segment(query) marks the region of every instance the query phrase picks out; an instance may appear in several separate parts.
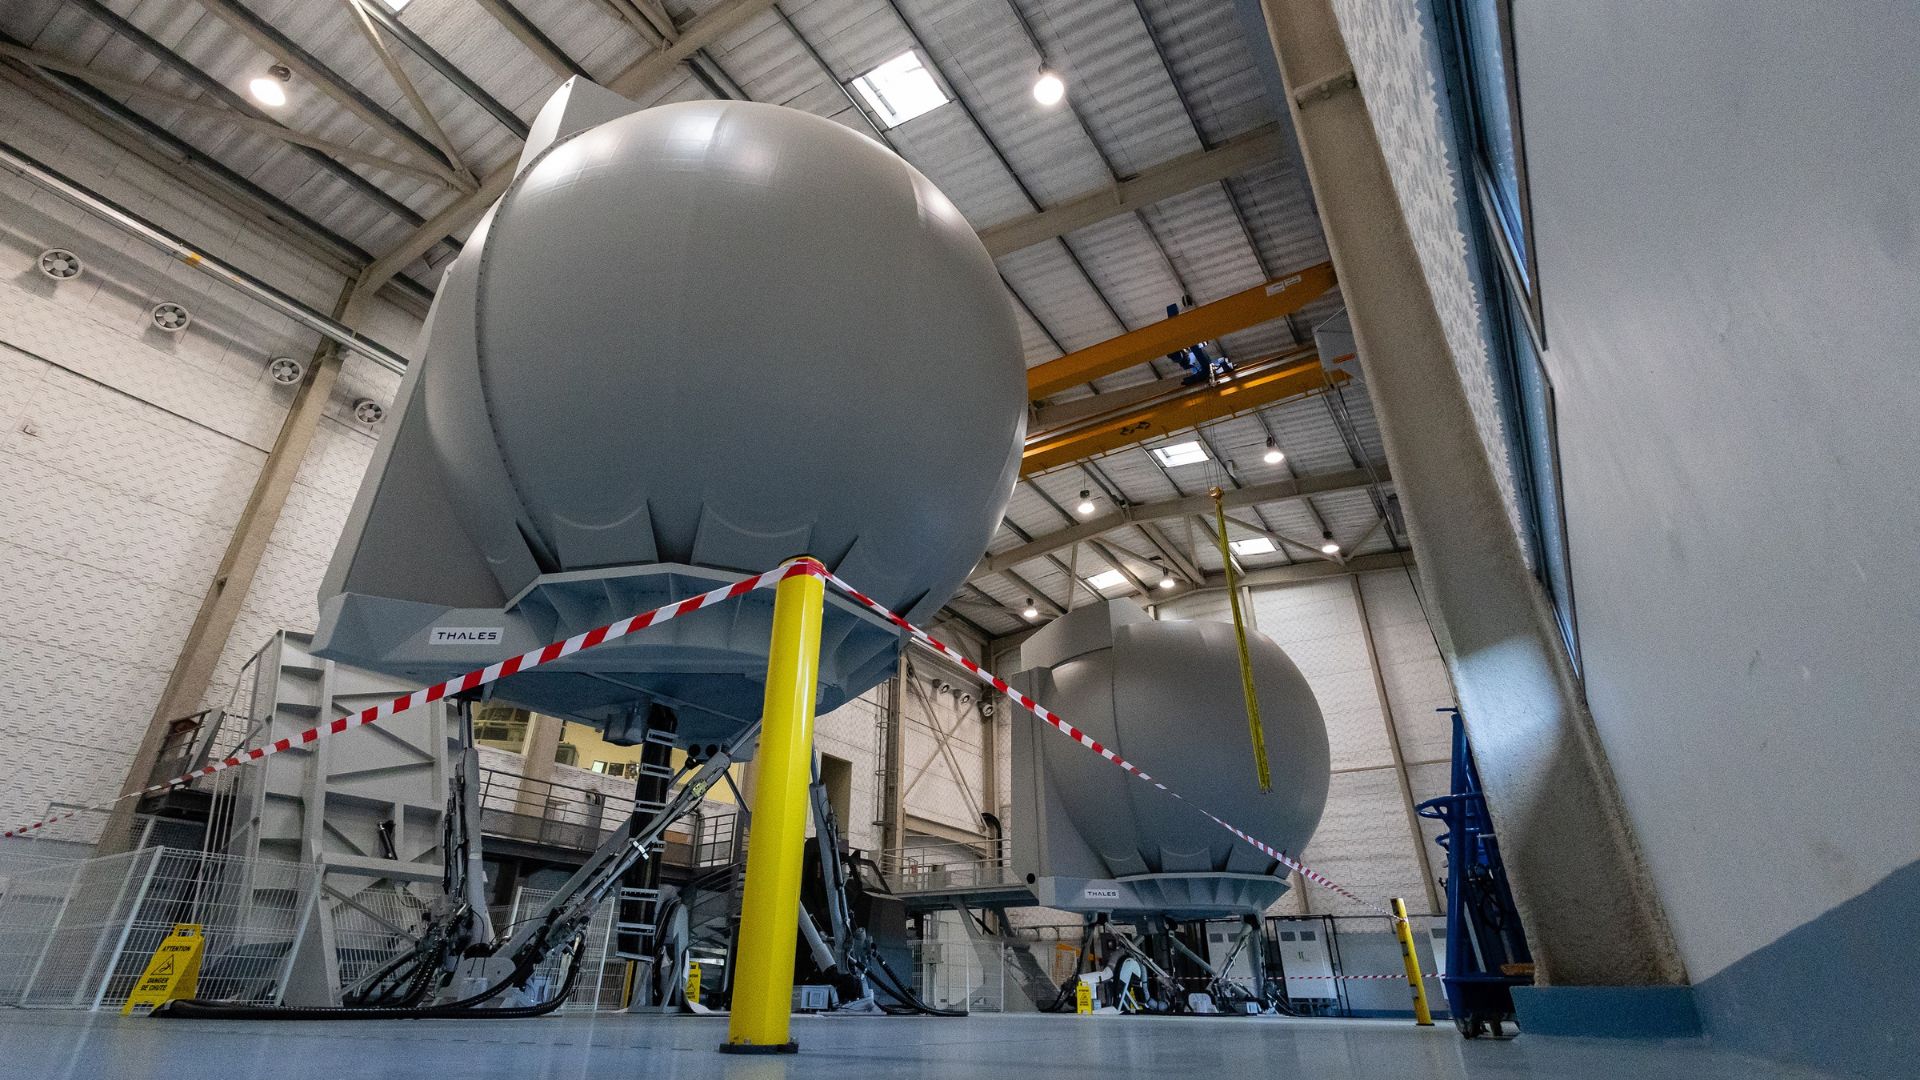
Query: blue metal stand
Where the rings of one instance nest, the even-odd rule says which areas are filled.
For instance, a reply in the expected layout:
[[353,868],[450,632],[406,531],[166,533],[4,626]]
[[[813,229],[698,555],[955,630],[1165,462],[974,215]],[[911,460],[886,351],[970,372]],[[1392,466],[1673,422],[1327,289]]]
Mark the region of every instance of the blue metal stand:
[[1447,968],[1442,980],[1450,1011],[1459,1030],[1467,1039],[1490,1033],[1499,1038],[1514,1015],[1511,987],[1532,984],[1532,960],[1509,886],[1459,710],[1447,708],[1453,722],[1452,793],[1417,805],[1418,815],[1440,821],[1448,830],[1435,840],[1447,853]]

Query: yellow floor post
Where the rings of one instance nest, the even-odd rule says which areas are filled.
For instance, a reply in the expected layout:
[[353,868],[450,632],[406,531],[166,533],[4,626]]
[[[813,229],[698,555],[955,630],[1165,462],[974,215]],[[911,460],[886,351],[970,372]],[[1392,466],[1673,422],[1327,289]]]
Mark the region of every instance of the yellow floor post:
[[1403,899],[1394,897],[1391,901],[1396,935],[1399,942],[1406,974],[1410,984],[1417,1026],[1432,1026],[1433,1022],[1424,985],[1424,979]]
[[825,584],[819,575],[791,576],[777,585],[761,735],[755,758],[755,779],[742,916],[727,1041],[721,1051],[739,1053],[791,1053],[798,1049],[789,1034],[803,854],[808,814],[813,729]]

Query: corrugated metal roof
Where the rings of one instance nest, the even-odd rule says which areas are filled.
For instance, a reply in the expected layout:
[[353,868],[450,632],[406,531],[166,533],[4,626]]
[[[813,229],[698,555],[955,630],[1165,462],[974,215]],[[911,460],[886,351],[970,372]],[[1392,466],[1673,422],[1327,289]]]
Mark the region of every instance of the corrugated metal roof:
[[[918,48],[970,110],[952,102],[886,133],[884,138],[947,193],[976,227],[999,225],[1284,118],[1266,97],[1255,49],[1231,6],[1214,0],[1017,0],[1048,63],[1068,78],[1070,107],[1041,108],[1029,93],[1041,57],[1008,0],[794,0],[764,14],[710,46],[699,61],[754,99],[804,109],[871,133],[838,84],[910,48]],[[1159,320],[1183,292],[1202,304],[1327,258],[1304,179],[1279,160],[1001,257],[1029,366]],[[1080,488],[1138,504],[1229,486],[1338,471],[1384,457],[1365,391],[1355,387],[1335,399],[1299,399],[1205,426],[1202,436],[1220,462],[1164,470],[1139,447],[1099,457],[1097,481],[1078,468],[1058,470],[1016,490],[1007,519],[1031,536],[1068,526]],[[321,224],[376,255],[402,242],[414,225],[339,174],[347,168],[422,218],[457,198],[449,186],[348,161],[328,166],[276,139],[236,130],[217,119],[128,98],[129,105]],[[472,0],[412,0],[397,17],[429,46],[524,122],[529,121],[562,78]],[[202,90],[69,0],[18,0],[0,7],[0,28],[31,46],[182,97],[205,97]],[[425,126],[375,56],[342,2],[240,1],[418,135]],[[214,80],[239,92],[274,59],[196,0],[109,0],[112,10]],[[651,50],[641,35],[610,9],[624,0],[517,0],[516,7],[577,64],[606,81]],[[466,164],[478,175],[515,159],[520,145],[510,128],[403,45],[389,44]],[[1323,527],[1355,540],[1377,521],[1377,494],[1360,489],[1246,508],[1240,514],[1268,529],[1313,542]],[[298,79],[276,120],[364,152],[421,165],[418,148],[396,144],[316,87]],[[1294,317],[1226,336],[1220,347],[1242,360],[1310,341],[1312,326],[1341,309],[1337,289]],[[646,104],[710,96],[707,86],[684,66],[639,97]],[[1037,559],[1017,569],[1035,587],[1064,602],[1067,574],[1053,559]],[[1024,587],[989,577],[974,604],[1023,605]],[[1207,570],[1219,567],[1206,541],[1189,553],[1184,522],[1163,525],[1164,537]],[[1059,398],[1132,386],[1156,376],[1145,364]],[[440,246],[409,271],[430,286],[450,255]],[[1129,526],[1113,539],[1142,558],[1158,555],[1141,531]],[[968,616],[998,633],[1020,628],[1025,620],[989,611]],[[680,25],[725,0],[668,3]],[[1297,550],[1249,558],[1249,566],[1314,556]],[[1287,452],[1283,466],[1262,461],[1269,435]],[[994,550],[1022,542],[1003,528]],[[1364,551],[1391,543],[1376,529]]]

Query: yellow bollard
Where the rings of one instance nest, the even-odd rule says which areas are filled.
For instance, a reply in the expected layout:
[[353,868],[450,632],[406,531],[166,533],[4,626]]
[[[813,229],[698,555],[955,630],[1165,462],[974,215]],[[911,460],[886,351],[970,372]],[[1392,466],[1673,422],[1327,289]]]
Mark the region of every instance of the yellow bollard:
[[1417,1026],[1433,1026],[1424,984],[1424,980],[1404,902],[1401,898],[1393,898],[1391,902],[1396,935],[1399,942],[1406,974],[1410,984]]
[[727,1042],[720,1050],[733,1053],[793,1053],[798,1047],[789,1037],[803,852],[809,807],[808,796],[824,595],[823,578],[809,574],[786,578],[776,588],[762,730],[755,762],[755,782],[741,926]]

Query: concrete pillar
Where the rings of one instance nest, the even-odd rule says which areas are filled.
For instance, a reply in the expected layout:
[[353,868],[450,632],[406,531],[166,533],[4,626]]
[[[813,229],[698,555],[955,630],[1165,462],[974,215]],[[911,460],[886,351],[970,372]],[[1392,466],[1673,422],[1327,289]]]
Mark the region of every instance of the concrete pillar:
[[555,756],[562,740],[564,720],[535,713],[531,716],[525,741],[522,748],[523,760],[521,771],[524,778],[516,803],[516,813],[532,816],[544,816],[548,787],[555,773]]
[[1371,118],[1330,0],[1263,0],[1263,7],[1320,215],[1357,338],[1367,384],[1402,500],[1419,569],[1470,731],[1541,984],[1644,987],[1684,983],[1685,970],[1624,815],[1612,776],[1543,592],[1528,569],[1475,420]]

